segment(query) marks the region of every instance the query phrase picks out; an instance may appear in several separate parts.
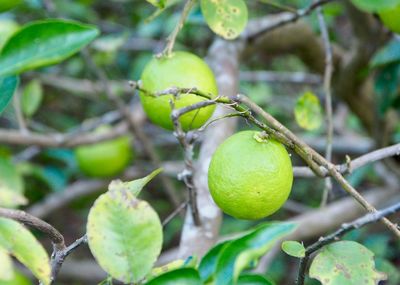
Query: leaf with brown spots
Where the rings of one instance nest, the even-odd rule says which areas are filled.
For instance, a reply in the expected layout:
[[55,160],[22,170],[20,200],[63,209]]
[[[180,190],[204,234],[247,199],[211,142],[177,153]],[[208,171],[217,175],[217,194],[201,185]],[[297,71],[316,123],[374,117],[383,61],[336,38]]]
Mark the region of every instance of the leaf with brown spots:
[[137,199],[132,192],[124,188],[116,190],[111,190],[102,195],[96,200],[89,213],[87,225],[88,244],[92,253],[99,264],[104,270],[114,278],[126,283],[135,283],[142,279],[149,273],[161,250],[162,242],[162,228],[161,223],[157,214],[147,202]]
[[328,245],[322,248],[312,262],[310,269],[310,277],[317,279],[324,285],[375,285],[386,278],[385,274],[376,271],[372,252],[362,245],[353,241],[340,241]]

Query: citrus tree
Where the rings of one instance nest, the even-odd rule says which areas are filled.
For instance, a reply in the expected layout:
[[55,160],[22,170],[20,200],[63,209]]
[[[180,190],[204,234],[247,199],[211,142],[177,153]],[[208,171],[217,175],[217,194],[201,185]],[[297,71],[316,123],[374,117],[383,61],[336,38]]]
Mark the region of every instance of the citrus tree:
[[242,284],[400,284],[399,215],[400,210],[399,183],[400,125],[399,121],[400,69],[400,6],[400,0],[302,1],[186,0],[133,1],[1,0],[0,8],[0,284],[16,285],[33,284],[33,278],[44,284],[108,284],[211,284],[219,285]]

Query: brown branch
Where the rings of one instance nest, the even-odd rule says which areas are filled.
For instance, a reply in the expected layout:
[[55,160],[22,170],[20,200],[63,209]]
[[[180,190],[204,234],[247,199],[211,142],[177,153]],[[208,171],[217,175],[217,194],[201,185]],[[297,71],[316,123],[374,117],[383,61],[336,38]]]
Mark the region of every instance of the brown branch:
[[0,216],[3,217],[15,220],[24,224],[32,227],[46,234],[50,239],[52,243],[55,251],[65,250],[65,245],[64,238],[59,231],[49,224],[42,220],[23,211],[19,210],[0,208]]

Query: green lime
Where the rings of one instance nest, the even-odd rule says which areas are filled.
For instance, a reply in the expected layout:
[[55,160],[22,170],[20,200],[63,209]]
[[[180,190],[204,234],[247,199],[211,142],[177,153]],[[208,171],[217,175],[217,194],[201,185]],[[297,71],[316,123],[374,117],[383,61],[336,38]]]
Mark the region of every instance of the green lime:
[[[130,138],[127,136],[123,136],[118,138],[93,144],[80,146],[75,149],[75,154],[79,167],[86,175],[94,177],[107,177],[114,176],[125,169],[133,157],[134,153],[131,147]],[[97,129],[95,133],[100,132]],[[100,131],[104,131],[104,127],[103,129]]]
[[244,219],[259,219],[270,215],[277,211],[285,202],[290,194],[293,180],[293,171],[290,157],[284,146],[280,143],[272,139],[267,138],[259,132],[253,131],[242,131],[233,135],[226,140],[218,147],[213,156],[209,167],[208,178],[208,182],[211,194],[216,204],[226,213],[237,218]]
[[378,13],[384,25],[392,31],[400,34],[400,5],[399,5],[394,8],[380,11]]
[[[204,92],[217,96],[217,87],[214,75],[209,67],[202,59],[195,55],[187,52],[174,52],[170,57],[153,58],[146,66],[142,74],[141,79],[143,89],[153,94],[167,89],[172,87],[187,88],[195,87]],[[145,111],[152,122],[166,129],[173,130],[173,124],[170,117],[171,111],[170,101],[174,96],[169,95],[154,97],[142,92],[140,94],[141,101]],[[180,122],[184,130],[195,129],[201,127],[211,116],[215,108],[214,104],[185,114],[180,118]],[[206,100],[194,94],[181,94],[179,98],[175,101],[175,109],[181,108]]]

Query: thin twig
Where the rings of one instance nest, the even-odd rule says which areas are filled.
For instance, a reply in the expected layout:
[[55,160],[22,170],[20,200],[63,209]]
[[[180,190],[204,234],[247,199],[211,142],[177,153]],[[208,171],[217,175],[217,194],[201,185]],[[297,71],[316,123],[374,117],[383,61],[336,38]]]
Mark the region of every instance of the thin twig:
[[58,230],[51,225],[46,222],[31,215],[23,211],[19,210],[0,208],[0,217],[3,217],[15,220],[24,224],[32,227],[44,233],[48,236],[52,243],[55,251],[65,250],[65,245],[64,238]]
[[310,256],[315,252],[324,246],[338,239],[338,237],[342,236],[346,233],[354,229],[360,228],[368,224],[376,222],[389,215],[400,211],[400,203],[391,206],[373,213],[370,213],[350,223],[346,223],[341,226],[338,230],[320,239],[316,242],[306,248],[305,256],[300,260],[300,264],[297,278],[296,283],[298,285],[304,285],[305,274]]
[[308,15],[314,10],[318,7],[334,1],[336,0],[320,0],[314,2],[304,9],[301,9],[292,14],[288,17],[285,17],[280,20],[272,25],[268,26],[264,29],[259,30],[255,33],[251,34],[246,37],[247,42],[251,42],[255,40],[266,33],[290,23],[296,22],[299,19]]
[[167,43],[165,48],[161,54],[161,56],[170,56],[172,52],[176,39],[186,20],[190,12],[190,11],[196,2],[196,0],[188,0],[185,5],[184,7],[180,18],[174,29],[167,39]]
[[20,92],[16,92],[15,96],[13,98],[13,105],[17,119],[20,132],[24,134],[29,133],[26,122],[24,116],[22,112],[21,105],[21,94]]
[[[333,69],[333,56],[331,43],[330,43],[328,31],[324,17],[322,8],[320,5],[317,10],[318,19],[325,51],[325,62],[324,81],[323,87],[325,95],[325,101],[326,121],[327,125],[326,142],[325,158],[328,162],[332,160],[333,127],[332,101],[331,90],[331,84]],[[325,206],[328,201],[329,195],[332,189],[332,182],[330,177],[325,178],[325,186],[322,197],[321,206]]]
[[163,220],[162,225],[164,227],[175,217],[188,205],[189,201],[187,200],[186,200],[170,214]]

